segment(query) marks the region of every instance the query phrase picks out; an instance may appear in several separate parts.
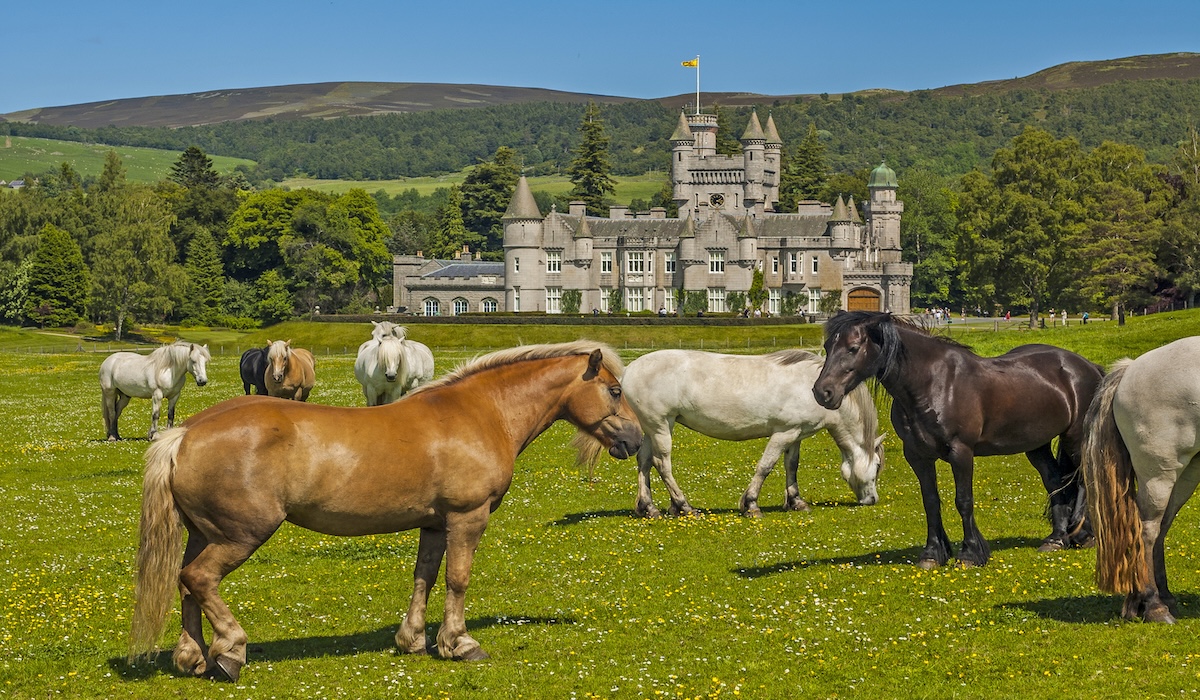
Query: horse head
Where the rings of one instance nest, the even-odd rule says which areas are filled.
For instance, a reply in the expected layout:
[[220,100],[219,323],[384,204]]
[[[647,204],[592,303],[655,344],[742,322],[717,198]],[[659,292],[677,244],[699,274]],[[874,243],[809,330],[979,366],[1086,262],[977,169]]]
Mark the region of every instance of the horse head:
[[402,356],[402,348],[401,341],[391,334],[379,340],[376,350],[378,355],[378,359],[383,366],[385,379],[390,383],[396,381],[400,368]]
[[854,492],[860,505],[873,505],[878,501],[877,480],[884,464],[884,454],[883,443],[885,435],[881,434],[875,440],[871,450],[864,452],[857,452],[850,458],[843,457],[841,472],[844,479]]
[[207,344],[203,345],[190,344],[188,359],[188,371],[192,373],[195,379],[197,386],[205,386],[207,382],[206,365],[211,358]]
[[586,369],[567,396],[562,415],[581,430],[573,443],[578,450],[580,464],[594,464],[601,448],[606,448],[611,456],[617,459],[625,459],[635,454],[641,445],[643,434],[640,424],[625,398],[614,369],[619,360],[607,362],[603,351],[597,348],[588,355]]
[[286,373],[288,361],[291,353],[290,340],[285,341],[270,341],[267,354],[268,370],[275,382],[282,382]]
[[826,322],[824,347],[826,356],[822,369],[813,387],[814,398],[824,408],[837,410],[848,393],[868,378],[875,376],[883,369],[899,344],[891,314],[875,312],[840,312]]

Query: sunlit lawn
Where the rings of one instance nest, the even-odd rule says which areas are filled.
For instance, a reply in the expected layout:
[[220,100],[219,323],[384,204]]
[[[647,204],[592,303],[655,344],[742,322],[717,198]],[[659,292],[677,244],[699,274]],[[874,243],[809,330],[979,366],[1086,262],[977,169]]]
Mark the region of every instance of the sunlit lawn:
[[[1043,516],[1045,497],[1036,474],[1023,457],[980,459],[976,479],[977,516],[995,554],[987,568],[923,571],[912,565],[926,536],[919,491],[892,434],[877,506],[859,508],[838,473],[836,448],[825,434],[802,447],[801,492],[814,506],[812,513],[781,513],[782,475],[772,475],[763,491],[764,519],[742,519],[735,508],[764,442],[724,443],[676,428],[675,474],[700,516],[649,521],[630,517],[636,491],[633,461],[604,460],[590,483],[574,468],[568,427],[557,425],[521,455],[512,489],[493,519],[478,552],[467,600],[468,626],[493,659],[475,665],[396,655],[391,641],[411,590],[416,533],[340,540],[285,525],[221,590],[250,636],[249,662],[237,687],[176,676],[165,653],[155,665],[126,666],[123,649],[132,605],[132,568],[148,402],[135,400],[122,418],[123,443],[104,443],[96,373],[104,353],[0,353],[0,500],[0,694],[15,697],[736,697],[1192,697],[1200,684],[1200,531],[1195,501],[1184,508],[1167,543],[1167,562],[1183,613],[1174,628],[1119,621],[1120,600],[1092,586],[1092,551],[1039,554],[1033,548],[1050,529]],[[349,355],[318,353],[318,382],[311,401],[347,405],[362,403]],[[207,387],[186,386],[179,409],[182,418],[241,391],[235,352],[216,355]],[[1111,329],[1078,336],[1102,354],[1126,353],[1152,325],[1138,321],[1126,337]],[[942,465],[941,488],[951,538],[961,537],[948,470]],[[474,354],[474,347],[435,348],[440,372]],[[1164,316],[1157,333],[1196,328],[1200,315]],[[439,582],[430,605],[430,636],[440,621],[443,587]],[[172,648],[180,625],[175,612],[162,643]],[[655,502],[665,508],[666,496],[655,477]]]

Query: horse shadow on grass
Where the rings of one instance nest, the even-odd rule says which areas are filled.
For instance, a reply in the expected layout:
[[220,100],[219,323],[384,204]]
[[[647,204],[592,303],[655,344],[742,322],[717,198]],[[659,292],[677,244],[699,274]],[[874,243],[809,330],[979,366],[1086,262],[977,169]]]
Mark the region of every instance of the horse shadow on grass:
[[[549,526],[566,526],[577,525],[583,522],[594,519],[623,517],[630,518],[640,518],[631,509],[591,511],[567,514],[557,520],[549,522]],[[815,501],[809,503],[812,508],[853,508],[862,507],[859,503],[851,501]],[[700,515],[717,515],[742,514],[738,508],[696,508],[696,513]],[[764,505],[760,507],[762,513],[792,513],[796,511],[786,511],[782,505]],[[691,516],[663,515],[667,518],[686,517]]]
[[[1120,616],[1124,595],[1097,594],[1082,596],[1067,596],[1002,604],[995,607],[1005,610],[1021,610],[1041,618],[1069,624],[1099,624],[1121,620]],[[1177,595],[1179,613],[1178,620],[1200,618],[1200,594],[1185,593]]]
[[[755,579],[791,571],[823,566],[833,566],[852,565],[856,566],[895,565],[915,566],[923,550],[923,545],[905,548],[864,553],[859,555],[804,559],[777,563],[770,566],[733,568],[730,572],[746,579]],[[1007,537],[989,541],[992,551],[998,551],[1012,549],[1033,548],[1040,544],[1040,540],[1026,537]],[[953,558],[947,566],[956,566]]]
[[[252,643],[247,646],[247,664],[270,663],[294,660],[333,657],[347,657],[366,652],[396,651],[395,636],[400,622],[369,631],[345,635],[326,635]],[[172,649],[168,649],[132,664],[124,657],[113,657],[108,660],[109,667],[125,681],[145,680],[160,673],[184,677],[175,667],[171,657]],[[467,629],[472,632],[493,627],[528,625],[577,625],[575,618],[514,615],[469,618],[466,622]],[[434,640],[441,621],[436,621],[426,626],[426,653],[433,657],[439,657]]]

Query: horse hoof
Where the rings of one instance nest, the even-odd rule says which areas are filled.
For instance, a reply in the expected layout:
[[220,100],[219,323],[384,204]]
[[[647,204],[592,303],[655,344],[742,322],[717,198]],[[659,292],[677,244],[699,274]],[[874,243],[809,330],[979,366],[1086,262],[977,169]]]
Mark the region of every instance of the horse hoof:
[[222,656],[215,659],[214,667],[212,671],[212,677],[214,680],[237,683],[244,663],[228,656]]
[[694,508],[686,503],[680,506],[674,504],[669,508],[669,513],[674,516],[692,516],[695,512]]
[[1047,539],[1042,542],[1037,551],[1043,553],[1055,552],[1064,549],[1064,544],[1061,540],[1055,539]]
[[1143,618],[1145,622],[1152,623],[1175,624],[1176,620],[1165,605],[1158,605],[1146,610]]
[[756,506],[743,510],[742,515],[749,518],[756,519],[761,519],[763,516],[760,508]]
[[1072,546],[1081,549],[1089,549],[1094,548],[1096,544],[1095,538],[1092,534],[1085,537],[1072,540]]
[[111,442],[115,442],[119,440],[119,437],[115,435],[109,435],[107,439],[107,441]]
[[804,512],[811,512],[811,507],[806,501],[799,499],[796,501],[791,503],[785,504],[785,510],[789,511]]
[[661,511],[655,507],[652,506],[646,509],[639,509],[635,511],[635,514],[640,517],[648,519],[660,519],[662,515]]
[[922,558],[917,563],[918,567],[924,570],[936,570],[940,565],[935,559],[927,558]]

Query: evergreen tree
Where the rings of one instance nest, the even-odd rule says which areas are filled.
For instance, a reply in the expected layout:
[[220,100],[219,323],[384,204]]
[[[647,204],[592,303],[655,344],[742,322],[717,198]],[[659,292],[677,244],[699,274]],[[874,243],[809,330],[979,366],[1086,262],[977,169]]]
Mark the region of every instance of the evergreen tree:
[[717,130],[715,148],[718,155],[735,156],[742,154],[742,147],[739,137],[742,133],[737,131],[732,123],[729,111],[716,104],[715,110],[717,117]]
[[30,270],[26,297],[24,303],[25,317],[35,319],[43,326],[63,326],[75,323],[85,313],[89,292],[88,272],[79,246],[67,232],[47,223],[41,231],[39,245]]
[[225,278],[219,250],[212,236],[204,229],[200,229],[189,242],[185,267],[189,282],[189,291],[182,309],[182,316],[208,324],[214,323],[220,314],[224,294]]
[[589,103],[580,127],[581,143],[575,150],[575,156],[568,169],[569,180],[574,184],[570,196],[586,203],[588,213],[594,216],[605,216],[607,212],[607,198],[615,192],[615,182],[611,176],[611,166],[609,154],[609,146],[610,140],[599,117],[599,110],[593,101]]
[[221,180],[219,175],[214,168],[212,161],[199,147],[194,145],[188,147],[172,166],[168,179],[186,188],[214,188],[218,186]]
[[449,196],[440,213],[438,224],[430,236],[428,257],[450,259],[456,258],[465,245],[475,250],[482,242],[484,237],[467,230],[464,224],[462,212],[462,197],[460,188],[456,185],[449,188]]
[[821,141],[815,124],[810,122],[807,134],[791,156],[786,159],[781,176],[779,209],[783,212],[795,212],[799,201],[818,199],[823,193],[828,177],[828,168],[825,157],[825,146]]
[[756,268],[754,271],[750,288],[747,295],[750,305],[755,310],[761,310],[764,303],[767,300],[768,294],[764,284],[764,274],[762,270]]
[[97,190],[102,193],[115,191],[127,185],[126,170],[118,154],[111,150],[106,153],[104,166],[100,177],[97,183]]
[[463,221],[467,229],[484,237],[483,250],[503,258],[503,230],[501,219],[508,206],[520,175],[520,170],[516,151],[510,147],[499,147],[491,160],[481,162],[467,174],[461,188],[462,195]]

